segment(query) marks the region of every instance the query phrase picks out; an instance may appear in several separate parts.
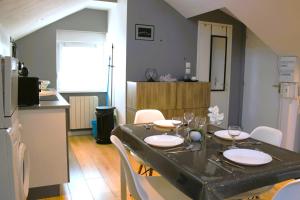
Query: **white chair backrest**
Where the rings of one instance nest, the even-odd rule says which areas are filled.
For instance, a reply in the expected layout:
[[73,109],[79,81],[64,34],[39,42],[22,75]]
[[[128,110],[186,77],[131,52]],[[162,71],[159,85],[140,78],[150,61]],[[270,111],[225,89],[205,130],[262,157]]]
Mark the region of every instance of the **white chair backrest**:
[[257,140],[259,140],[276,146],[280,146],[281,145],[282,137],[282,133],[280,130],[265,126],[260,126],[256,128],[250,133],[251,137]]
[[273,200],[298,200],[300,199],[299,194],[300,196],[300,179],[294,181],[289,183],[278,191],[273,198]]
[[145,109],[143,110],[138,110],[135,115],[134,124],[145,123],[149,123],[153,122],[157,120],[164,120],[165,118],[163,114],[158,110],[154,109]]
[[133,170],[130,163],[128,158],[124,147],[121,141],[116,136],[112,135],[110,137],[111,142],[115,145],[119,153],[121,159],[122,165],[124,168],[126,179],[126,183],[128,184],[128,188],[130,193],[134,198],[135,199],[150,199],[149,197],[147,198],[147,194],[142,187],[139,178],[136,176],[138,176]]

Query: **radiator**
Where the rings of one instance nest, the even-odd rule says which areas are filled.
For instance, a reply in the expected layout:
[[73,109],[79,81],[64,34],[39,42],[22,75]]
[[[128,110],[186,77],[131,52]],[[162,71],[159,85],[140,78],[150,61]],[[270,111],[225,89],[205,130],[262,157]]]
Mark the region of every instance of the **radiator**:
[[96,96],[70,96],[69,99],[70,107],[69,111],[70,117],[70,129],[82,129],[91,128],[91,120],[95,119],[95,109],[98,105],[98,97]]

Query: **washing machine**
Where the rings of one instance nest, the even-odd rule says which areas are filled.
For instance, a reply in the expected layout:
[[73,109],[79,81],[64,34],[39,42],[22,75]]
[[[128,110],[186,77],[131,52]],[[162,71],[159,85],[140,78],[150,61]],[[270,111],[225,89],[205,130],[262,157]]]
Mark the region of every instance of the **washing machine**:
[[0,129],[0,195],[0,200],[25,200],[28,194],[29,182],[29,156],[25,144],[21,142],[20,126],[16,120],[12,127],[5,129]]
[[20,194],[20,198],[21,200],[26,199],[28,195],[29,189],[30,162],[29,153],[27,149],[25,144],[22,142],[21,138],[21,134],[22,126],[17,121],[19,127],[16,132],[18,138],[18,142],[16,142],[20,144],[16,146],[18,146],[17,165],[17,174],[18,178],[17,179],[17,183],[19,190]]

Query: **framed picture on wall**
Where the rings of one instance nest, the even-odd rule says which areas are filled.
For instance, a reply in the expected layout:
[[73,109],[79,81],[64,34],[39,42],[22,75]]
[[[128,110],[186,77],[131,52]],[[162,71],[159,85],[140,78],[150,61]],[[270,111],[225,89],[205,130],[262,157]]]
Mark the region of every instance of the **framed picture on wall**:
[[137,40],[141,40],[154,41],[154,26],[152,25],[136,24],[135,27],[135,39]]

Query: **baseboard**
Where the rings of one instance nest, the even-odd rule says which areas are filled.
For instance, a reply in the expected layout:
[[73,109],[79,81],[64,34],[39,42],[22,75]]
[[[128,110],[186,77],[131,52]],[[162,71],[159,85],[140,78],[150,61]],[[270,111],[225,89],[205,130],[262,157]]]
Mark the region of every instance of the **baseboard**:
[[69,130],[68,133],[69,136],[73,136],[84,135],[91,135],[92,134],[92,130],[90,129],[85,129],[81,130]]

